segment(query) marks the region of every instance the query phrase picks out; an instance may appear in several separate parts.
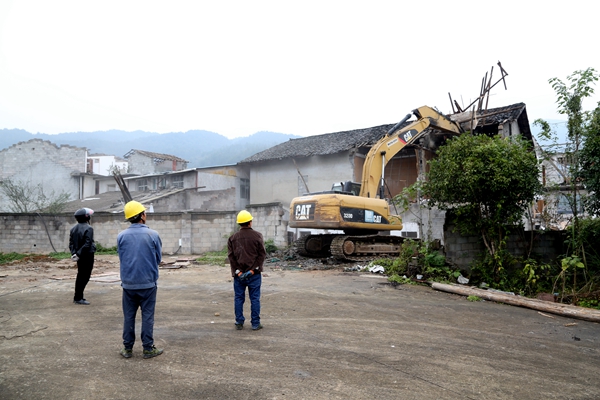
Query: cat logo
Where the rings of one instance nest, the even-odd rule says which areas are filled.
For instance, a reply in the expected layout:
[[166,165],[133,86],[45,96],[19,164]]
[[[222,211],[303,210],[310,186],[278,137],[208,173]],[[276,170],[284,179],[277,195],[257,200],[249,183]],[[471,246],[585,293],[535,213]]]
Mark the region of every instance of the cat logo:
[[299,221],[304,220],[308,220],[312,219],[312,216],[314,212],[313,204],[299,204],[295,206],[295,219]]

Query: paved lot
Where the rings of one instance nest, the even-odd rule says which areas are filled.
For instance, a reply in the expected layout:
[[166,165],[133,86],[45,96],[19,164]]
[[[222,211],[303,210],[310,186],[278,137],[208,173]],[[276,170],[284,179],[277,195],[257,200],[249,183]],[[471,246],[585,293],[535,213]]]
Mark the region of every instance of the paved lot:
[[[90,282],[85,292],[91,306],[72,305],[73,280],[50,279],[75,273],[68,265],[33,264],[0,268],[0,399],[522,399],[600,399],[600,324],[556,316],[549,317],[532,310],[487,302],[469,302],[463,297],[416,286],[390,287],[383,278],[357,273],[345,273],[338,269],[315,271],[286,271],[267,266],[263,280],[262,313],[263,331],[235,330],[233,323],[233,293],[227,268],[193,265],[185,269],[161,270],[155,328],[155,341],[166,353],[153,359],[143,360],[139,341],[130,360],[120,357],[122,323],[120,286],[111,275],[104,276],[104,282]],[[109,274],[118,272],[116,261],[108,257],[97,261],[96,273]]]

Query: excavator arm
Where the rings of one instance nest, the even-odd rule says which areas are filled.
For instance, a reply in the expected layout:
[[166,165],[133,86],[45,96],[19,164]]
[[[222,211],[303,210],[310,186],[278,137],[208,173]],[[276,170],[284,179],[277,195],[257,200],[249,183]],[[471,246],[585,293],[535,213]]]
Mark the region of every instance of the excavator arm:
[[450,120],[435,110],[427,106],[424,106],[412,111],[417,120],[400,129],[400,127],[410,116],[410,114],[404,119],[387,132],[387,134],[376,143],[366,155],[363,171],[360,196],[370,198],[378,197],[383,199],[383,179],[385,167],[390,160],[407,145],[414,142],[425,134],[426,129],[430,127],[440,130],[457,134],[463,132],[462,128],[456,123]]

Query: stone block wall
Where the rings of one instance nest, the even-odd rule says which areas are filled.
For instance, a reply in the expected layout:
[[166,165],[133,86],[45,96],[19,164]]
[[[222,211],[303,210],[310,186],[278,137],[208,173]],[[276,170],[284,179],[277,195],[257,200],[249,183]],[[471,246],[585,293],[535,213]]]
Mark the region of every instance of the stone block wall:
[[[533,231],[521,231],[521,232],[509,235],[507,246],[509,252],[516,257],[526,257],[530,242],[532,246],[531,256],[544,262],[551,262],[567,251],[564,244],[566,237],[564,231],[547,231],[543,232]],[[462,270],[468,270],[473,262],[478,259],[486,250],[479,236],[462,236],[457,232],[453,232],[454,227],[447,225],[444,229],[444,251],[447,261]]]
[[[147,225],[160,233],[164,254],[197,254],[209,251],[220,251],[226,247],[227,240],[238,228],[236,221],[237,211],[224,211],[220,212],[188,212],[154,213],[148,214]],[[69,231],[76,222],[71,213],[57,215],[0,213],[0,252],[5,253],[15,252],[20,253],[47,254],[53,252],[68,252]],[[253,228],[262,233],[265,240],[272,239],[277,247],[285,247],[287,243],[287,222],[283,220],[284,211],[280,202],[260,205],[252,205],[247,207],[254,217]],[[91,220],[94,228],[95,241],[105,247],[115,247],[118,233],[130,225],[121,214],[96,212]]]

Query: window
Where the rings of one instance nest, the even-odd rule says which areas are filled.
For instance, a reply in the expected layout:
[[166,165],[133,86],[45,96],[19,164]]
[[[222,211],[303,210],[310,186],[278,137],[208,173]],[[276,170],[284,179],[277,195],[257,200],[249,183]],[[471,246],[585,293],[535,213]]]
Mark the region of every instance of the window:
[[249,179],[246,179],[242,178],[240,182],[240,198],[243,199],[250,200],[250,183]]
[[147,179],[139,179],[137,182],[138,189],[136,190],[141,191],[146,191],[148,188],[147,183]]
[[[573,206],[573,194],[568,194],[562,193],[558,195],[557,208],[557,212],[560,214],[572,214]],[[583,209],[582,200],[580,194],[577,194],[576,198],[577,202],[577,208],[579,214],[583,213]]]
[[172,187],[175,188],[183,188],[184,186],[184,180],[182,175],[178,175],[180,176],[173,176],[172,181]]

